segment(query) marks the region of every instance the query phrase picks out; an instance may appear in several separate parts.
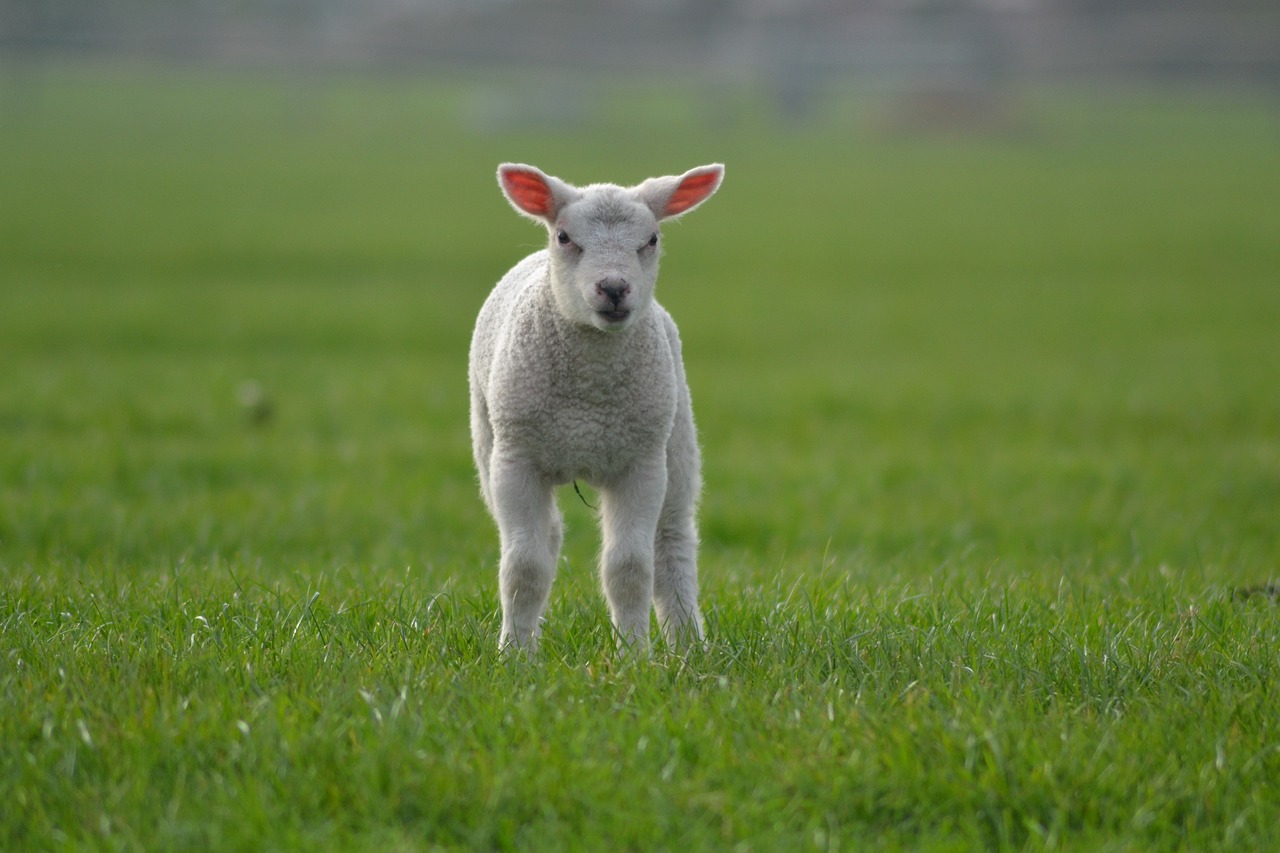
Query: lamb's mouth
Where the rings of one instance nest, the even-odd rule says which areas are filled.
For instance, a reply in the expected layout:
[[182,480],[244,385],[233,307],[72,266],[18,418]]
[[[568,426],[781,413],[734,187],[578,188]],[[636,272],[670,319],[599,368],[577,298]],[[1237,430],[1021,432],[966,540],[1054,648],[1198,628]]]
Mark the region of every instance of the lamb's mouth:
[[608,310],[601,310],[596,313],[610,323],[621,323],[628,319],[631,313],[629,309],[612,309]]

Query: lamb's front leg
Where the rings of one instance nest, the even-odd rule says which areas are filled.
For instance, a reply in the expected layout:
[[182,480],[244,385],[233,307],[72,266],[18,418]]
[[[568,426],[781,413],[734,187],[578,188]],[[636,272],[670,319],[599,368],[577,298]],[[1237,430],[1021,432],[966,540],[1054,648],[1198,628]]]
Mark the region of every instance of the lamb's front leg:
[[495,453],[490,473],[490,482],[495,518],[499,527],[501,546],[499,583],[502,612],[502,625],[499,646],[535,651],[540,633],[540,621],[545,611],[554,574],[561,536],[561,522],[551,485],[527,462]]
[[653,594],[654,566],[654,536],[666,486],[666,459],[660,455],[645,462],[620,481],[601,489],[601,516],[602,538],[601,574],[605,593],[620,647],[630,648],[647,653],[649,646],[649,625]]

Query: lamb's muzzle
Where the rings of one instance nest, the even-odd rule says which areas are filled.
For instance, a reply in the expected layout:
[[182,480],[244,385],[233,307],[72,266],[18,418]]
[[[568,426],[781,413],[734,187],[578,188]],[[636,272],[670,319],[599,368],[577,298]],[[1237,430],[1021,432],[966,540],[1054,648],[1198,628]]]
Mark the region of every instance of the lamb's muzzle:
[[631,288],[624,280],[616,279],[606,279],[597,283],[596,288],[598,292],[608,297],[613,305],[616,306],[630,293]]
[[596,294],[605,297],[608,301],[607,305],[597,309],[597,313],[610,322],[623,322],[630,316],[631,310],[625,302],[631,291],[629,284],[623,279],[604,279],[596,284]]

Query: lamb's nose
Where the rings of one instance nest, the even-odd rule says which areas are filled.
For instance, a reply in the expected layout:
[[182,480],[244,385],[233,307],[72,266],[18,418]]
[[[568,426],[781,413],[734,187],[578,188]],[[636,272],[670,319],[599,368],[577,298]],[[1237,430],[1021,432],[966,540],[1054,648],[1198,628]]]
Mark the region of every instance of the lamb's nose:
[[596,285],[596,289],[598,293],[608,297],[613,305],[619,305],[624,298],[630,293],[630,286],[625,280],[619,279],[605,279],[600,281]]

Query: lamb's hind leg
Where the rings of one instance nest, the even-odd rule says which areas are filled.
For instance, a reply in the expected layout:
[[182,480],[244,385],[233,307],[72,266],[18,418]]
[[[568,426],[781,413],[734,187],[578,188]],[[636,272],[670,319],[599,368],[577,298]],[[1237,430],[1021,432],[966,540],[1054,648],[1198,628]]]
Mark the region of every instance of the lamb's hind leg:
[[696,504],[701,486],[700,471],[700,456],[691,416],[686,403],[677,416],[677,424],[668,449],[668,484],[655,538],[654,603],[660,627],[669,646],[677,650],[699,643],[704,637],[703,622],[698,603]]
[[503,459],[496,453],[490,473],[494,512],[499,528],[501,543],[499,583],[502,612],[502,625],[499,647],[535,651],[540,633],[540,621],[545,611],[555,571],[561,537],[561,517],[555,504],[552,487],[528,465],[518,460]]
[[660,627],[669,646],[674,649],[682,649],[700,642],[704,636],[702,617],[699,608],[696,558],[697,554],[697,533],[691,511],[668,510],[664,508],[655,539],[654,603]]

